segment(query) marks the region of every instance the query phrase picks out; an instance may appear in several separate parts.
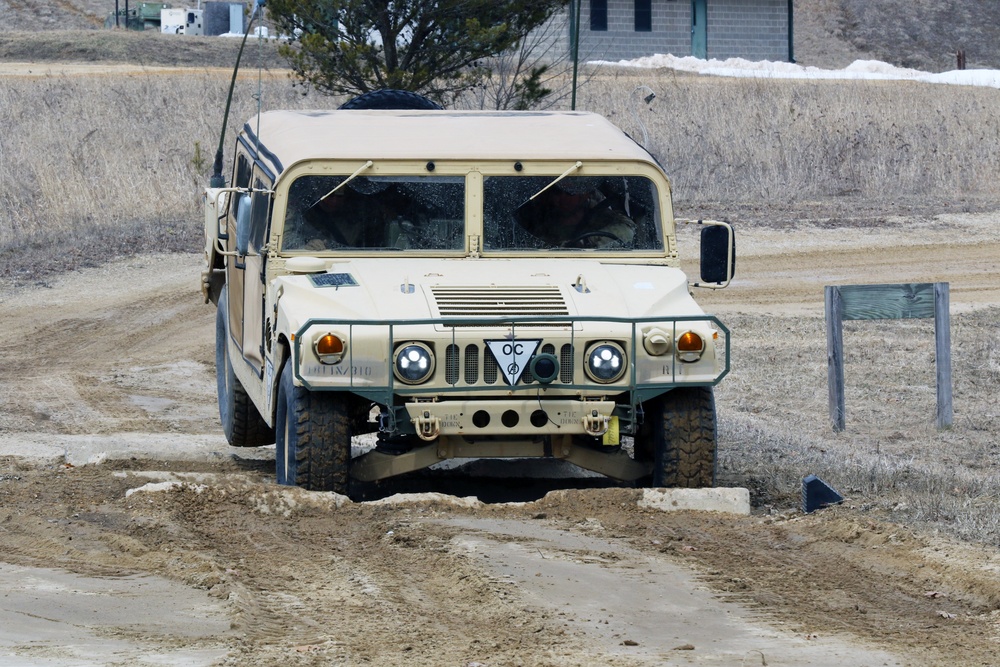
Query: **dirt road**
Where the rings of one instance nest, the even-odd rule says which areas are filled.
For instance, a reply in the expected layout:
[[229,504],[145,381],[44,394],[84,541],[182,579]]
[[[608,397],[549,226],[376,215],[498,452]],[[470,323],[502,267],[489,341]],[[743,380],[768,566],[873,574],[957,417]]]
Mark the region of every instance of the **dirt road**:
[[[662,511],[641,507],[637,490],[610,487],[560,490],[573,482],[508,481],[455,473],[421,477],[364,503],[273,485],[273,450],[228,449],[217,426],[212,345],[214,311],[199,300],[197,255],[146,256],[56,277],[0,295],[0,588],[0,665],[184,664],[295,665],[995,665],[1000,642],[1000,556],[994,549],[951,541],[888,523],[852,503],[803,517],[793,501],[748,516]],[[950,281],[954,314],[999,306],[1000,227],[997,216],[955,216],[933,219],[889,220],[877,228],[848,230],[821,222],[798,230],[756,227],[741,231],[739,279],[725,292],[699,295],[708,310],[740,318],[746,340],[775,325],[777,315],[821,315],[823,284]],[[726,383],[741,386],[740,369],[719,388],[720,421],[728,417]]]

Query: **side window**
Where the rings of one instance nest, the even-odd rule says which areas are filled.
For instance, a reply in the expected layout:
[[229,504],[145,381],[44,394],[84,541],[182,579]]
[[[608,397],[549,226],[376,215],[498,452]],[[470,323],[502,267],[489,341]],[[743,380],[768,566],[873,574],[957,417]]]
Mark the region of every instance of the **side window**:
[[254,182],[254,193],[252,193],[250,242],[253,248],[260,249],[264,244],[267,238],[268,224],[270,218],[271,200],[270,194],[258,190],[271,190],[271,185],[258,178]]
[[252,166],[249,160],[245,154],[239,154],[237,159],[235,175],[234,187],[244,188],[249,186],[251,178],[251,174]]

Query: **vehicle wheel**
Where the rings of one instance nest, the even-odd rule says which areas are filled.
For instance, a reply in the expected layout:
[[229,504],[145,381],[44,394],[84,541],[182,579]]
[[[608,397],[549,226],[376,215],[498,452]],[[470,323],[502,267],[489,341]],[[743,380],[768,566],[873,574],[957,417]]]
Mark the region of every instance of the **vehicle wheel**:
[[228,290],[224,287],[219,298],[216,321],[216,362],[217,390],[220,419],[225,436],[230,445],[236,447],[257,447],[274,443],[274,431],[268,426],[247,394],[239,379],[235,375],[228,351],[228,331],[226,315],[228,307]]
[[354,98],[343,104],[339,108],[345,110],[443,110],[441,106],[428,98],[413,92],[393,89],[382,89],[369,92]]
[[717,434],[714,394],[712,387],[692,387],[676,389],[646,404],[646,424],[641,434],[642,442],[637,444],[641,458],[652,459],[654,465],[651,482],[654,487],[700,488],[713,486],[715,481]]
[[304,387],[294,386],[291,361],[283,367],[279,383],[276,428],[276,477],[279,484],[297,486],[316,491],[332,491],[347,495],[349,488],[349,471],[351,444],[350,415],[340,397],[328,392],[312,392]]

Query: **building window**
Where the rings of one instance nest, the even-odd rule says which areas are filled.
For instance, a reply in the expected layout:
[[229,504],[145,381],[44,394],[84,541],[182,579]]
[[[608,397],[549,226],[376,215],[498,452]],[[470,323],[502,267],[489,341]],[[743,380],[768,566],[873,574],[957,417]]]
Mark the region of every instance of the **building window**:
[[635,0],[634,5],[635,16],[634,17],[635,32],[652,32],[652,15],[651,0]]
[[607,31],[608,27],[607,14],[607,0],[590,0],[590,31]]

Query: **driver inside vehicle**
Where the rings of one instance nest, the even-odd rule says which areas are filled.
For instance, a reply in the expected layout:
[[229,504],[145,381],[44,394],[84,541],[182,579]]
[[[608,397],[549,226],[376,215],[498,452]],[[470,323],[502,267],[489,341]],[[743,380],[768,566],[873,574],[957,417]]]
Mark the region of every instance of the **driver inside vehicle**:
[[[368,179],[358,178],[344,186],[333,188],[327,178],[322,180],[323,188],[317,193],[314,187],[307,196],[293,191],[293,198],[302,203],[297,213],[290,218],[284,243],[285,249],[303,249],[317,251],[340,248],[376,248],[385,246],[389,222],[395,217],[394,202],[394,193],[388,192],[384,185],[370,183]],[[300,180],[306,182],[313,177],[306,177]]]
[[530,233],[551,247],[574,248],[626,248],[631,246],[636,232],[636,223],[623,212],[616,210],[613,199],[605,195],[600,187],[600,179],[589,177],[567,177],[555,183],[521,206],[516,213],[519,224]]

